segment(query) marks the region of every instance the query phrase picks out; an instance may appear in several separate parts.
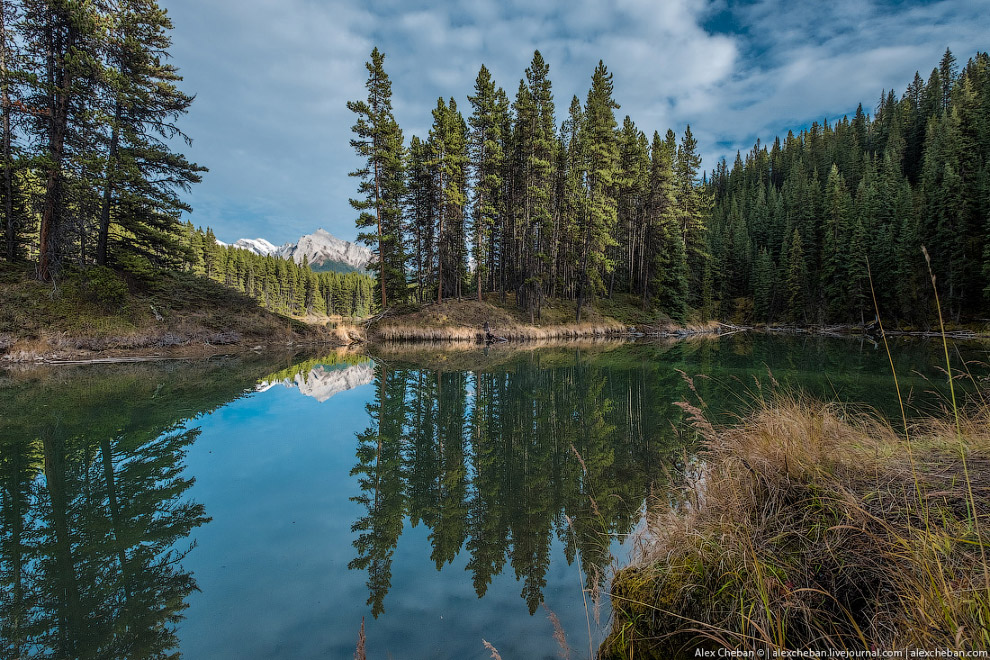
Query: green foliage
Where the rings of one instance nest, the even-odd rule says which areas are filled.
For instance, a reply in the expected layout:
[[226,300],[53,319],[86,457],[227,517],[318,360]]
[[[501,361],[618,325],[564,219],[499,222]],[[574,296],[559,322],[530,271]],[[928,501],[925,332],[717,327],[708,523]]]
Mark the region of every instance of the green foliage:
[[38,275],[48,282],[69,266],[114,265],[125,254],[139,255],[157,267],[177,267],[184,259],[179,214],[190,209],[178,196],[199,181],[204,170],[170,147],[187,139],[176,124],[193,100],[176,87],[181,79],[169,59],[171,21],[154,0],[124,0],[114,3],[71,3],[30,0],[21,3],[3,3],[0,36],[0,91],[2,111],[0,150],[0,213],[3,217],[4,259],[23,259],[28,243],[38,258]]
[[359,272],[313,271],[306,260],[298,265],[293,260],[271,256],[261,256],[247,250],[218,244],[210,228],[204,232],[189,225],[185,226],[183,247],[189,258],[182,266],[188,273],[201,274],[235,291],[241,292],[254,299],[264,308],[282,314],[301,316],[309,314],[360,317],[368,316],[374,307],[375,282],[369,275]]
[[383,68],[384,56],[376,47],[371,54],[371,61],[365,64],[369,74],[366,85],[368,92],[367,100],[351,101],[346,106],[358,117],[352,129],[356,137],[350,141],[357,155],[364,160],[362,166],[350,175],[359,178],[358,192],[361,197],[350,200],[351,206],[360,213],[356,222],[358,228],[373,230],[359,234],[358,239],[375,248],[379,258],[368,266],[376,272],[378,303],[383,309],[388,307],[388,301],[403,302],[407,295],[405,268],[405,250],[402,238],[402,205],[406,190],[405,167],[406,158],[402,132],[393,116],[391,102],[391,83]]
[[577,243],[580,247],[580,259],[577,301],[577,318],[579,322],[583,303],[604,292],[603,276],[611,272],[615,265],[608,257],[607,248],[618,244],[613,237],[617,219],[617,204],[614,192],[620,172],[619,152],[614,111],[619,107],[612,98],[613,90],[612,76],[601,60],[593,75],[578,135],[582,156],[581,171],[586,184],[584,204],[577,225]]
[[[778,304],[768,307],[766,321],[860,322],[874,312],[867,271],[871,272],[881,315],[911,323],[927,323],[931,301],[921,246],[928,247],[941,297],[955,321],[984,317],[990,303],[990,249],[988,179],[990,147],[990,56],[978,52],[960,71],[948,50],[926,84],[917,73],[900,101],[890,92],[883,94],[872,119],[860,107],[852,119],[845,117],[831,125],[816,123],[798,135],[775,140],[770,150],[758,143],[744,159],[740,154],[731,168],[720,162],[707,185],[715,203],[707,222],[707,234],[715,264],[716,291],[721,300],[750,296],[759,315],[764,310],[767,282],[743,258],[747,234],[755,255],[765,251],[788,288]],[[802,262],[808,278],[798,287],[800,264],[791,264],[794,232],[800,232]],[[765,279],[766,262],[759,271]]]
[[117,272],[105,266],[94,266],[84,271],[80,289],[82,295],[108,309],[116,308],[126,301],[128,294],[127,284]]

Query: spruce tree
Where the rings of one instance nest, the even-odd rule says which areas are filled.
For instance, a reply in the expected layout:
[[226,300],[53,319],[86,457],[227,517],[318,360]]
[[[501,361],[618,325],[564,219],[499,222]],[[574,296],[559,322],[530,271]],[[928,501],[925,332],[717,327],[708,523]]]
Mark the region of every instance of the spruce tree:
[[159,264],[171,265],[180,259],[179,214],[192,209],[177,196],[176,191],[188,191],[191,185],[200,181],[205,168],[188,162],[182,154],[171,151],[168,141],[177,137],[190,142],[174,123],[190,106],[192,97],[179,91],[175,84],[181,80],[175,67],[165,63],[171,43],[171,21],[154,0],[122,0],[112,15],[107,53],[109,64],[106,86],[109,100],[109,141],[105,157],[96,254],[96,263],[107,264],[110,247],[111,221],[117,228],[118,248],[141,254]]
[[54,279],[70,246],[70,233],[67,226],[69,204],[86,190],[86,176],[76,176],[84,172],[86,155],[97,150],[99,135],[89,115],[100,105],[97,82],[106,75],[100,56],[106,45],[106,28],[95,3],[51,2],[47,0],[24,0],[23,40],[27,74],[26,107],[38,120],[33,125],[36,139],[42,144],[43,157],[40,175],[44,185],[40,207],[38,277],[45,282]]
[[379,291],[379,305],[383,310],[388,308],[390,297],[399,303],[406,297],[406,288],[404,247],[401,238],[402,203],[405,188],[404,169],[405,161],[402,132],[393,116],[391,101],[391,83],[383,67],[384,55],[375,47],[366,65],[369,75],[366,85],[368,92],[367,100],[349,101],[346,106],[358,116],[352,130],[356,137],[349,142],[365,163],[350,175],[360,179],[358,190],[360,198],[350,200],[351,206],[360,213],[356,221],[358,229],[375,229],[358,235],[358,240],[376,248],[378,260],[369,266],[377,275]]
[[435,276],[434,266],[436,246],[435,233],[436,218],[439,206],[437,199],[438,191],[435,185],[430,164],[431,158],[431,148],[429,143],[421,140],[416,136],[412,136],[410,143],[407,171],[406,234],[411,237],[411,252],[410,257],[416,280],[416,300],[421,303],[425,300],[425,290],[432,286]]
[[710,209],[710,201],[703,189],[696,184],[702,159],[697,152],[697,144],[688,125],[676,152],[675,167],[677,194],[677,200],[682,236],[687,255],[689,282],[689,295],[695,296],[695,302],[700,291],[705,265],[709,258],[705,231],[704,218]]
[[538,315],[544,292],[545,266],[544,239],[553,216],[553,155],[556,139],[553,96],[548,66],[539,51],[535,51],[531,64],[526,70],[525,80],[521,81],[514,106],[515,122],[513,133],[513,196],[511,208],[515,209],[513,236],[513,249],[515,264],[515,284],[518,304],[529,312],[531,319]]
[[833,165],[828,176],[825,205],[824,234],[821,280],[825,298],[826,309],[833,318],[843,318],[848,311],[848,279],[850,272],[850,257],[849,248],[851,239],[850,218],[850,201],[843,177],[839,172],[837,166]]
[[0,189],[0,197],[3,201],[3,256],[11,262],[22,256],[22,234],[25,222],[22,206],[14,181],[18,164],[15,158],[15,147],[13,107],[20,88],[15,79],[19,68],[17,57],[17,41],[14,28],[20,18],[20,9],[17,4],[7,0],[0,0],[0,95],[2,143],[2,181]]
[[773,262],[766,248],[760,248],[754,264],[753,284],[754,300],[754,312],[758,321],[763,322],[769,322],[770,316],[773,288]]
[[788,296],[788,319],[793,322],[800,322],[804,320],[808,294],[808,270],[800,232],[795,227],[788,255],[788,268],[786,278],[786,285]]
[[650,153],[650,173],[649,180],[647,240],[648,262],[650,269],[649,290],[658,308],[675,320],[683,320],[687,307],[687,259],[676,204],[676,185],[673,167],[675,155],[669,143],[662,141],[658,133],[654,132]]
[[592,77],[592,83],[585,106],[580,140],[583,148],[586,189],[586,204],[582,216],[579,220],[577,240],[581,252],[577,298],[576,320],[580,322],[582,305],[604,289],[603,275],[611,271],[614,265],[607,257],[606,249],[616,243],[614,236],[617,213],[614,189],[619,172],[619,158],[614,111],[619,107],[612,97],[613,89],[612,76],[601,60]]
[[468,121],[470,126],[468,153],[472,187],[472,226],[477,294],[478,300],[482,301],[482,293],[493,272],[494,252],[492,248],[491,237],[494,228],[504,215],[503,176],[505,155],[502,148],[503,142],[502,129],[506,122],[507,108],[499,103],[496,88],[487,68],[483,65],[480,70],[475,83],[475,94],[468,97],[472,107],[472,114]]
[[448,297],[460,296],[460,288],[466,266],[465,251],[465,219],[467,171],[467,144],[466,125],[452,97],[447,105],[441,96],[433,112],[434,122],[430,132],[429,142],[430,156],[429,166],[436,192],[438,226],[437,231],[437,301],[442,302],[445,292]]

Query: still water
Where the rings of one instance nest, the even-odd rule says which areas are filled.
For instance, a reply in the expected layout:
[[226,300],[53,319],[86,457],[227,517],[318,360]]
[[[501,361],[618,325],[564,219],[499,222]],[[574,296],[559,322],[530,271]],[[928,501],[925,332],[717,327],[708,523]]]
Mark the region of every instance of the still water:
[[[537,348],[376,349],[373,357],[360,354],[254,356],[132,364],[27,367],[0,369],[0,658],[147,658],[177,653],[186,658],[353,658],[363,618],[368,658],[489,658],[485,639],[506,659],[558,656],[550,612],[559,620],[574,657],[586,657],[603,635],[609,610],[589,600],[615,563],[626,558],[649,494],[661,495],[697,444],[677,401],[703,402],[711,416],[729,422],[778,388],[867,405],[899,417],[887,356],[882,349],[860,340],[736,335],[727,338],[669,343],[575,343]],[[904,341],[893,344],[899,380],[913,411],[929,411],[942,405],[941,343]],[[960,345],[952,359],[985,378],[986,347]]]

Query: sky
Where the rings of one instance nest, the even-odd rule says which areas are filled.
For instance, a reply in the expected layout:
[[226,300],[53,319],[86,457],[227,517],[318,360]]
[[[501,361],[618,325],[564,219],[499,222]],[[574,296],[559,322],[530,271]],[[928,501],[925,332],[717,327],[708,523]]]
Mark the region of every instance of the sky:
[[392,82],[394,114],[406,138],[427,136],[438,97],[453,97],[466,115],[477,72],[483,63],[512,99],[536,49],[548,61],[559,125],[574,95],[584,101],[599,59],[613,72],[618,121],[627,115],[648,135],[672,128],[680,136],[689,124],[709,172],[721,157],[731,162],[736,152],[823,120],[833,121],[854,112],[859,103],[871,114],[883,90],[893,88],[899,97],[918,70],[925,80],[948,46],[961,65],[977,51],[990,50],[990,0],[943,0],[938,2],[754,0],[431,0],[158,0],[174,22],[172,60],[184,78],[181,88],[197,98],[179,125],[194,142],[182,152],[210,170],[185,198],[194,210],[189,219],[199,227],[211,226],[221,241],[262,237],[281,245],[321,227],[348,241],[357,234],[349,198],[356,195],[357,179],[347,176],[360,164],[349,145],[354,117],[345,102],[366,97],[367,61],[376,45],[385,55],[385,68]]

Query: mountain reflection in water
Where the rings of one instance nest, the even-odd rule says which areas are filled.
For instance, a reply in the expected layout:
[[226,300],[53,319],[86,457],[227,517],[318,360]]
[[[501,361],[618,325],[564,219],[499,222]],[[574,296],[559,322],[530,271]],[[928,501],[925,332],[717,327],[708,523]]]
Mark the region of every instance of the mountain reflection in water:
[[[0,371],[0,580],[0,658],[139,658],[168,656],[178,645],[177,625],[197,584],[182,562],[195,544],[191,532],[210,520],[203,504],[188,499],[193,477],[185,473],[185,455],[202,430],[187,423],[253,391],[259,382],[296,382],[301,392],[325,402],[333,394],[372,380],[371,361],[339,369],[297,363],[294,357],[249,357],[183,362],[43,367]],[[279,358],[294,366],[272,375]],[[322,361],[330,366],[341,359],[332,355]],[[305,368],[310,376],[285,374]]]
[[[377,348],[374,357],[342,351],[312,359],[294,355],[253,355],[196,361],[0,369],[0,658],[268,657],[350,657],[364,616],[370,657],[487,657],[479,640],[489,639],[505,657],[547,657],[556,653],[552,627],[538,611],[545,600],[571,638],[588,634],[580,588],[600,588],[623,539],[636,529],[646,506],[669,507],[668,482],[692,457],[696,438],[678,402],[695,402],[716,422],[734,422],[747,408],[778,389],[871,405],[883,415],[900,418],[886,353],[863,341],[745,335],[676,343],[572,343],[536,348]],[[910,407],[922,410],[940,405],[942,347],[932,342],[893,342],[894,362]],[[977,378],[986,378],[986,350],[959,346]]]

